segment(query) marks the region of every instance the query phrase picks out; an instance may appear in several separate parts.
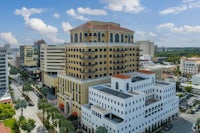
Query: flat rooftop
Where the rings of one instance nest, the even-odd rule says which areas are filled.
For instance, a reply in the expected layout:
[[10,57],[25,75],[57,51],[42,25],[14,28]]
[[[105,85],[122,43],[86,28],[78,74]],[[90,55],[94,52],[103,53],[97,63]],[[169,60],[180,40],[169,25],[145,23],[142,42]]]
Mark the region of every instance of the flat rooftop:
[[157,102],[158,100],[151,98],[153,99],[149,99],[145,101],[145,104],[146,106],[151,104]]
[[131,95],[126,94],[122,92],[114,91],[116,90],[109,89],[103,86],[95,86],[94,88],[99,90],[100,91],[104,92],[109,94],[120,98],[125,99],[132,97]]
[[158,84],[163,85],[170,85],[170,83],[162,81],[157,81],[154,83]]

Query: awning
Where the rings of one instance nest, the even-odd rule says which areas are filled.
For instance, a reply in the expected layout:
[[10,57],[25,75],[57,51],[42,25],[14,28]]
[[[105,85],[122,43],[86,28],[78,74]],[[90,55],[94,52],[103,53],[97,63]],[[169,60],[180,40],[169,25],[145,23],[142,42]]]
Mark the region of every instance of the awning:
[[60,103],[59,106],[59,108],[64,108],[64,104],[62,103]]
[[78,117],[78,113],[76,112],[72,112],[71,115]]

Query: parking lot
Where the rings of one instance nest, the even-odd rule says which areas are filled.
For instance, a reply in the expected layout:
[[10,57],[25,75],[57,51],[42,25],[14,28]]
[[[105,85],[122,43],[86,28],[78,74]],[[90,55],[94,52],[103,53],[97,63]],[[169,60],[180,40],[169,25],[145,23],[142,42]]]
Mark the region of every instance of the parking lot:
[[[194,131],[192,131],[192,126],[195,122],[196,124],[197,119],[200,118],[200,109],[199,104],[200,104],[199,100],[200,96],[199,95],[191,94],[185,94],[185,96],[184,97],[180,99],[180,107],[182,107],[183,112],[180,112],[179,117],[172,121],[172,128],[168,131],[163,131],[163,133],[198,133]],[[195,99],[197,100],[194,100]],[[186,109],[183,109],[184,108]]]

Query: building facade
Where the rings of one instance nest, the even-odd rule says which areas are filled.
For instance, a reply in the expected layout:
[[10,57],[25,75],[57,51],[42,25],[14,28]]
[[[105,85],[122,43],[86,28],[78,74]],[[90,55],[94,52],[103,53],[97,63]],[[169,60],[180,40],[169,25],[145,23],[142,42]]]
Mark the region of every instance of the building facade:
[[109,83],[93,86],[89,87],[89,103],[82,106],[82,127],[86,132],[93,133],[95,132],[97,127],[102,126],[106,127],[109,133],[138,133],[153,132],[163,124],[168,122],[178,115],[179,109],[179,100],[176,94],[176,87],[175,83],[165,82],[156,80],[154,72],[142,70],[134,73],[127,75],[118,74],[111,77],[111,82]]
[[0,97],[5,94],[6,91],[7,93],[8,85],[8,61],[7,48],[5,47],[0,47]]
[[199,74],[192,75],[192,80],[191,78],[192,84],[196,85],[200,85],[200,74],[198,73]]
[[192,74],[190,75],[197,74],[200,70],[200,58],[191,58],[181,57],[180,66],[181,75],[182,74]]
[[40,68],[42,73],[41,76],[41,81],[47,86],[51,88],[55,89],[55,95],[57,91],[57,86],[58,80],[57,75],[58,73],[62,73],[65,74],[66,68],[66,61],[65,46],[63,45],[48,45],[44,44],[40,46]]
[[20,65],[24,66],[25,67],[33,67],[37,66],[37,59],[38,57],[37,52],[34,48],[33,46],[29,45],[23,45],[25,46],[20,46]]
[[[65,112],[71,112],[76,111],[79,115],[81,112],[81,105],[88,103],[88,87],[91,85],[95,85],[100,83],[104,83],[109,81],[109,76],[115,74],[131,72],[138,71],[139,67],[139,46],[133,44],[134,38],[134,31],[122,27],[118,24],[109,22],[104,22],[90,21],[71,30],[70,31],[71,39],[71,43],[66,44],[66,75],[58,75],[58,96],[59,103],[68,106],[63,108]],[[77,101],[71,97],[77,93],[70,91],[69,92],[66,90],[76,90],[76,88],[80,88],[80,96],[81,102],[77,102]],[[65,83],[65,88],[63,93],[63,91],[62,83]],[[70,107],[68,103],[72,103]],[[69,110],[71,111],[66,111],[66,109]]]
[[155,47],[154,42],[148,41],[150,40],[146,40],[144,41],[138,41],[134,43],[138,45],[139,45],[139,46],[141,50],[140,54],[142,55],[146,54],[151,56],[152,59],[154,57]]

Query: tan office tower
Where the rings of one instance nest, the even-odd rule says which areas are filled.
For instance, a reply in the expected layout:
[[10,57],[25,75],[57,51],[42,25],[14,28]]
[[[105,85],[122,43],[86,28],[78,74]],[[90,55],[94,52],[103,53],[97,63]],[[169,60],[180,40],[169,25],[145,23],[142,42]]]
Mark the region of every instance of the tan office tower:
[[108,82],[110,81],[110,75],[132,72],[137,71],[139,67],[139,46],[133,44],[134,40],[134,31],[124,28],[120,27],[120,25],[116,23],[108,22],[104,22],[90,21],[86,23],[75,28],[70,31],[71,39],[71,43],[66,45],[66,75],[58,75],[58,95],[59,105],[67,115],[71,114],[72,112],[76,112],[80,115],[81,105],[82,105],[88,102],[88,87],[92,85]]

